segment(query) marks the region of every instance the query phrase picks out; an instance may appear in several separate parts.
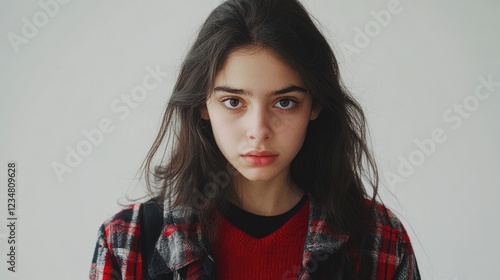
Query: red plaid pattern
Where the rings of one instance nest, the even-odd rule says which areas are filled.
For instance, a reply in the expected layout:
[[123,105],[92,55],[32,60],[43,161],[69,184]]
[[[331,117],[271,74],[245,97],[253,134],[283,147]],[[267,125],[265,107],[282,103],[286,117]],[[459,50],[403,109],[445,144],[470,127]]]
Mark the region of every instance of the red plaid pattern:
[[[167,279],[215,279],[215,265],[204,241],[204,236],[198,224],[187,225],[183,223],[183,216],[187,213],[195,216],[196,211],[169,207],[167,200],[164,205],[164,228],[156,244],[149,269],[151,276],[167,275]],[[90,271],[90,280],[109,280],[113,279],[136,280],[142,279],[142,263],[139,240],[140,233],[139,216],[139,203],[128,206],[104,222],[100,228]],[[376,280],[388,279],[415,280],[420,279],[417,263],[407,232],[397,217],[381,204],[376,203],[377,230],[373,234],[374,244],[370,254],[373,258],[374,269],[371,279]],[[310,202],[309,225],[307,236],[305,241],[302,265],[298,279],[303,280],[312,279],[305,267],[315,269],[315,265],[319,265],[316,257],[324,253],[333,254],[349,240],[349,235],[334,233],[327,224],[320,210],[311,198]]]

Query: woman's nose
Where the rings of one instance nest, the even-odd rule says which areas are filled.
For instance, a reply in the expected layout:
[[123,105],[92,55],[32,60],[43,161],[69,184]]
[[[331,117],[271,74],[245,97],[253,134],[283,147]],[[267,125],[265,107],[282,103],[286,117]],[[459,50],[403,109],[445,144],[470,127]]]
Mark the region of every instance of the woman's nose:
[[270,140],[272,137],[273,131],[271,125],[272,121],[272,117],[270,113],[266,112],[266,110],[261,108],[256,108],[252,112],[248,112],[248,120],[247,118],[248,126],[247,135],[250,140],[258,142],[264,142]]

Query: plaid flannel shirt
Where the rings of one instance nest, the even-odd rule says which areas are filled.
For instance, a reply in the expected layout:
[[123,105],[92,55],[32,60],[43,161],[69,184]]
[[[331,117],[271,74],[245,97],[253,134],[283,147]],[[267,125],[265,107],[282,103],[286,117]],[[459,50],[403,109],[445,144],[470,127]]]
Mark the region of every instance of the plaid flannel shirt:
[[[155,247],[149,267],[149,273],[153,278],[162,275],[163,279],[215,279],[215,263],[208,250],[200,226],[196,224],[188,225],[183,222],[182,209],[169,207],[169,203],[165,200],[164,209],[164,226]],[[99,229],[97,242],[90,270],[90,279],[107,280],[113,279],[136,280],[142,279],[142,263],[139,240],[140,233],[139,212],[140,202],[128,206],[104,222]],[[417,263],[409,238],[405,229],[398,218],[388,209],[377,202],[376,206],[377,228],[373,235],[374,241],[370,256],[373,258],[373,271],[371,279],[376,280],[387,279],[416,280],[421,279]],[[284,274],[283,279],[293,279],[286,275],[300,274],[298,279],[303,280],[310,279],[326,255],[335,253],[349,240],[349,235],[334,233],[326,223],[323,214],[310,198],[309,226],[305,242],[302,265],[291,269]],[[194,209],[191,213],[195,215]]]

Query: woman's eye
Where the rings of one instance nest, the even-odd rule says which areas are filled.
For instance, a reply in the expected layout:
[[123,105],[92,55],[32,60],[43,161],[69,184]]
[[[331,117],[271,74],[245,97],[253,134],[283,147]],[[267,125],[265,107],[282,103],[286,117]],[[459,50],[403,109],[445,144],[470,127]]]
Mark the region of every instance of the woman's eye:
[[233,98],[229,98],[222,101],[224,105],[228,108],[233,109],[239,108],[241,105],[241,103],[239,99]]
[[296,102],[290,99],[285,98],[280,100],[276,103],[277,107],[281,109],[292,109],[296,104]]

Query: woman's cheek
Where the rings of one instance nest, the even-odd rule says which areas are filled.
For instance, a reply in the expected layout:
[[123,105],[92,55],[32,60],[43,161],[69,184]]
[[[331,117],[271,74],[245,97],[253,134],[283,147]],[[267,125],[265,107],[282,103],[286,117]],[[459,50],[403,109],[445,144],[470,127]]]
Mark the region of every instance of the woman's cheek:
[[237,125],[239,124],[233,119],[229,118],[221,118],[216,124],[214,133],[217,133],[216,137],[221,139],[219,140],[222,141],[226,142],[230,139],[234,138],[234,137],[238,132],[239,129],[241,129],[241,125]]

